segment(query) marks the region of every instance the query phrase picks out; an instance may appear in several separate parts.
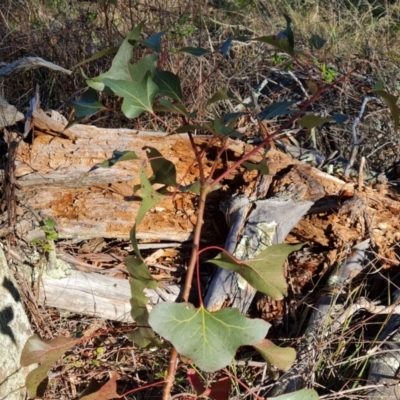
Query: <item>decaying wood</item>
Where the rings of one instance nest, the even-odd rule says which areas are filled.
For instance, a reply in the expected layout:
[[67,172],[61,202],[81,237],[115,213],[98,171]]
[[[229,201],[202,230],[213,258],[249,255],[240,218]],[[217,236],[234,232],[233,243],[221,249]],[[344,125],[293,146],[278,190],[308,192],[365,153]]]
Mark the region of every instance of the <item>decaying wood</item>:
[[14,106],[10,104],[1,96],[0,97],[0,129],[12,125],[21,120],[24,118],[24,115],[20,112]]
[[[130,230],[134,224],[139,206],[138,198],[133,197],[133,186],[139,183],[138,174],[141,162],[120,162],[110,169],[99,168],[91,170],[96,164],[112,157],[113,150],[131,150],[146,159],[144,147],[149,146],[155,147],[168,159],[176,164],[179,180],[184,184],[189,184],[197,178],[193,166],[193,155],[188,141],[182,137],[162,134],[122,129],[100,129],[92,126],[76,125],[63,132],[66,122],[58,113],[48,117],[42,110],[36,110],[33,116],[36,128],[34,141],[32,145],[20,141],[18,148],[15,175],[21,188],[18,199],[21,205],[27,205],[38,211],[44,219],[53,218],[57,223],[57,230],[61,238],[92,238],[99,237],[128,239]],[[139,238],[154,241],[163,240],[184,241],[189,239],[195,219],[190,198],[183,199],[179,196],[165,200],[146,216],[137,233]],[[184,201],[188,209],[187,213],[176,213],[175,201]],[[37,232],[31,231],[29,237],[33,238],[41,231],[37,228]]]
[[[145,160],[146,154],[145,146],[153,147],[176,165],[178,181],[185,185],[198,180],[198,170],[189,141],[186,136],[122,129],[100,129],[93,126],[76,125],[64,130],[67,122],[60,114],[53,112],[48,114],[37,108],[32,114],[32,124],[35,128],[32,145],[20,140],[15,153],[15,176],[19,189],[16,193],[20,218],[17,232],[29,240],[43,235],[42,229],[27,222],[31,213],[27,207],[33,208],[44,219],[54,218],[60,238],[115,238],[128,239],[130,231],[135,222],[139,204],[133,196],[132,189],[138,182],[139,161],[120,162],[110,169],[92,168],[112,156],[113,150],[132,150]],[[291,242],[306,241],[320,243],[324,246],[335,246],[337,241],[358,242],[368,236],[389,266],[398,262],[392,244],[399,240],[400,221],[392,216],[400,215],[400,204],[395,196],[388,196],[386,191],[364,186],[362,192],[357,193],[354,182],[346,182],[302,163],[279,151],[270,149],[265,158],[271,173],[260,184],[252,187],[252,192],[234,199],[224,213],[233,224],[225,247],[233,254],[242,237],[256,238],[260,223],[266,228],[272,228],[268,244],[282,242],[291,230]],[[68,276],[56,277],[44,276],[40,284],[39,299],[44,304],[73,312],[93,314],[105,318],[130,321],[130,289],[127,281],[91,273],[74,271],[69,264],[65,263]],[[147,214],[137,233],[139,238],[150,242],[165,241],[181,242],[190,239],[195,221],[195,198],[178,195],[159,204]],[[217,309],[228,296],[232,304],[244,311],[249,305],[254,292],[249,286],[239,290],[236,275],[228,274],[217,277],[207,294],[206,303],[209,308]],[[254,147],[243,142],[230,140],[229,145],[230,154],[239,159]],[[242,258],[250,258],[258,243],[248,239],[249,246]],[[210,137],[196,137],[198,148],[205,148]],[[251,158],[251,162],[260,162],[264,154],[260,153]],[[167,290],[151,304],[166,298],[170,294]],[[325,212],[324,218],[305,213]],[[333,213],[326,212],[333,205],[337,210]],[[205,173],[209,171],[211,163],[206,162]],[[284,193],[291,193],[288,199],[281,198]],[[316,321],[312,329],[318,330]]]
[[[33,124],[35,128],[33,144],[19,142],[15,162],[15,175],[18,185],[22,188],[17,199],[21,205],[28,205],[39,212],[44,219],[54,218],[60,238],[93,238],[98,237],[127,239],[131,228],[134,224],[139,204],[135,199],[132,192],[133,185],[139,183],[138,176],[140,161],[130,161],[119,163],[108,169],[101,168],[93,169],[95,165],[111,157],[113,150],[133,150],[141,157],[146,158],[144,146],[154,147],[177,166],[178,181],[185,185],[193,182],[198,179],[198,173],[191,147],[187,137],[175,135],[167,136],[162,133],[147,132],[123,129],[100,129],[93,126],[75,125],[63,131],[67,122],[60,114],[53,112],[49,115],[40,109],[33,111]],[[189,197],[175,196],[164,201],[147,215],[137,232],[139,238],[153,241],[164,240],[183,241],[189,239],[195,222],[194,207]],[[318,182],[323,191],[332,195],[338,194],[346,184],[342,181],[307,166],[302,165],[281,152],[271,150],[268,154],[267,162],[270,166],[272,175],[292,164]],[[229,149],[239,158],[253,147],[237,141],[230,141]],[[198,137],[195,142],[203,148],[209,141],[209,137]],[[30,229],[29,240],[39,236],[41,229]],[[187,212],[177,212],[176,201],[183,202]],[[251,161],[260,162],[262,153],[254,156]],[[210,166],[206,163],[206,174]]]

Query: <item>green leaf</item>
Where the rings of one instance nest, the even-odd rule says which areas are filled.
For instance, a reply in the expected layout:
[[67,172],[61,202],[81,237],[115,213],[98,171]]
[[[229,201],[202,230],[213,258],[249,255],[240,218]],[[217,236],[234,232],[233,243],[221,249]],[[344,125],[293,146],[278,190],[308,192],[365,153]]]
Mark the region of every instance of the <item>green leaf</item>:
[[268,364],[274,367],[284,371],[288,371],[293,364],[296,359],[296,351],[292,348],[283,348],[275,345],[274,343],[267,339],[265,339],[261,342],[253,345],[253,346],[261,355]]
[[225,42],[221,45],[221,49],[220,50],[223,57],[227,54],[228,51],[232,41],[232,38],[228,38],[228,39],[224,41]]
[[203,130],[208,129],[208,127],[200,125],[190,124],[186,124],[188,125],[183,125],[175,130],[178,133],[185,133],[196,130]]
[[311,389],[303,389],[298,391],[286,394],[276,397],[272,397],[267,400],[316,400],[320,399],[318,394],[315,390]]
[[107,72],[100,75],[94,78],[87,78],[86,80],[88,85],[94,89],[98,91],[103,91],[105,86],[103,80],[106,78],[117,80],[131,80],[131,77],[129,69],[130,63],[132,56],[134,44],[139,40],[141,32],[145,22],[143,20],[138,26],[133,29],[125,39],[121,45],[116,55],[113,60],[111,68]]
[[156,85],[158,86],[160,94],[178,100],[182,100],[182,92],[179,77],[171,72],[167,71],[163,71],[157,68],[153,78]]
[[117,53],[119,49],[120,48],[116,46],[114,47],[107,48],[95,53],[94,55],[80,62],[71,68],[74,69],[89,62],[94,61],[106,55],[113,54]]
[[138,83],[119,80],[104,79],[104,84],[112,89],[113,92],[124,99],[122,106],[122,110],[125,116],[129,118],[136,118],[145,111],[152,113],[153,112],[152,105],[156,95],[158,94],[158,89],[152,80],[149,71],[143,81]]
[[147,309],[148,298],[145,296],[144,289],[157,289],[158,284],[152,277],[148,269],[143,260],[136,256],[129,256],[124,260],[130,274],[129,282],[131,290],[131,315],[136,324],[140,327],[132,332],[128,333],[128,338],[137,344],[140,348],[144,348],[150,345],[158,345],[161,343],[156,338],[153,330],[148,325],[149,313]]
[[79,118],[74,118],[73,120],[69,121],[67,125],[64,127],[63,131],[64,131],[77,124],[83,121],[86,117],[81,117]]
[[279,244],[268,247],[257,256],[253,259],[241,262],[224,252],[208,261],[222,268],[234,271],[242,277],[252,286],[259,291],[268,295],[276,300],[280,300],[287,295],[287,286],[285,277],[283,271],[283,264],[287,257],[291,252],[299,250],[304,245],[298,245],[292,246],[284,244]]
[[260,319],[250,319],[245,317],[236,309],[225,308],[214,313],[210,313],[203,307],[195,309],[193,305],[182,303],[158,303],[150,315],[149,322],[151,327],[160,335],[171,342],[180,354],[191,359],[198,367],[207,372],[214,372],[226,366],[231,362],[238,348],[244,345],[250,345],[260,342],[267,334],[270,324]]
[[198,47],[185,47],[178,50],[178,52],[180,52],[190,54],[197,57],[202,56],[208,53],[209,53],[209,51],[205,49]]
[[168,31],[162,31],[153,35],[143,42],[143,45],[157,52],[157,53],[161,53],[161,39],[165,34]]
[[244,135],[238,131],[231,127],[224,124],[223,123],[222,118],[215,118],[211,123],[209,126],[210,129],[214,131],[217,135],[223,138],[226,137],[240,138]]
[[82,340],[82,339],[59,337],[49,340],[44,340],[35,334],[28,339],[22,351],[20,362],[22,367],[37,363],[41,364],[33,370],[27,375],[25,384],[30,398],[43,397],[43,393],[46,388],[48,379],[48,372],[54,363],[67,351]]
[[377,81],[374,86],[373,89],[374,93],[376,91],[384,91],[384,87],[382,82],[381,81]]
[[317,34],[313,34],[308,41],[309,41],[310,46],[318,50],[322,48],[327,41],[318,35]]
[[297,113],[300,111],[296,110],[288,110],[286,109],[297,102],[293,101],[282,101],[284,102],[280,102],[274,103],[262,110],[259,114],[259,118],[262,120],[267,119],[271,119],[277,116]]
[[319,125],[329,122],[333,122],[334,120],[330,117],[321,117],[314,115],[306,115],[297,121],[299,125],[308,129],[311,129]]
[[149,54],[140,59],[136,64],[129,64],[128,68],[129,70],[130,80],[133,82],[141,82],[145,77],[150,70],[150,74],[153,78],[157,65],[158,58],[157,55],[153,53],[154,54]]
[[176,179],[176,168],[174,164],[170,161],[164,158],[162,154],[156,149],[151,147],[146,147],[142,148],[145,150],[153,171],[153,175],[149,178],[150,184],[162,184],[168,187],[169,186],[176,188],[178,185]]
[[293,51],[291,47],[287,36],[285,35],[277,35],[273,36],[264,36],[252,39],[251,40],[269,44],[274,47],[290,55],[294,55]]
[[230,125],[232,123],[236,123],[239,117],[246,113],[242,112],[235,112],[233,113],[224,114],[222,117],[222,123],[226,125]]
[[140,168],[139,174],[141,187],[141,195],[142,201],[136,216],[136,220],[135,224],[131,230],[130,234],[130,238],[132,243],[135,254],[140,258],[141,257],[136,236],[136,230],[137,226],[141,223],[146,213],[154,206],[158,203],[165,197],[153,189],[151,183],[146,175],[146,168],[143,164]]
[[130,160],[138,160],[140,159],[135,152],[131,151],[122,151],[114,150],[113,153],[113,157],[98,164],[96,164],[96,167],[103,168],[107,168],[111,167],[117,163],[118,162]]
[[394,121],[395,129],[397,129],[399,125],[399,121],[400,115],[399,109],[397,105],[398,97],[391,94],[390,94],[384,90],[383,91],[383,86],[381,82],[377,82],[373,88],[374,92],[383,98],[389,108],[392,115],[392,117]]
[[269,173],[269,169],[267,165],[263,162],[256,164],[251,163],[246,161],[241,164],[249,171],[257,170],[258,172],[259,170],[262,175],[268,175]]
[[284,14],[284,18],[286,19],[287,25],[285,32],[286,36],[287,36],[291,52],[288,54],[294,54],[294,36],[293,32],[291,28],[291,18],[287,15]]
[[218,101],[225,100],[229,100],[237,102],[239,102],[239,101],[227,87],[224,87],[218,91],[208,100],[206,104],[207,106]]
[[341,114],[334,114],[329,117],[337,123],[342,124],[347,121],[348,117],[348,116]]
[[312,81],[308,81],[307,84],[307,86],[311,93],[314,94],[318,91],[318,87],[316,83]]
[[251,40],[251,38],[247,36],[242,35],[240,29],[236,28],[234,30],[234,35],[233,40],[235,40],[241,42],[247,42]]
[[164,99],[160,99],[160,105],[157,105],[153,106],[153,111],[158,112],[167,112],[180,114],[188,117],[188,113],[185,107],[182,103],[173,103],[169,101]]
[[55,228],[56,224],[55,220],[50,218],[46,220],[45,223],[45,227],[50,228]]
[[91,88],[90,88],[84,92],[78,100],[72,101],[67,103],[70,107],[74,109],[76,118],[82,118],[93,114],[98,111],[107,108],[100,103],[99,98],[98,92]]
[[180,192],[184,193],[189,191],[195,194],[200,195],[201,187],[201,182],[197,181],[195,183],[188,185],[184,186],[180,186],[179,189]]
[[[132,279],[139,280],[144,284],[146,288],[155,290],[158,286],[157,280],[154,280],[147,267],[145,263],[139,258],[135,256],[128,256],[124,260],[128,270]],[[136,298],[138,294],[135,292],[134,297]],[[136,321],[136,317],[134,317],[134,320]],[[133,312],[137,312],[134,309]],[[147,299],[146,302],[147,304]]]

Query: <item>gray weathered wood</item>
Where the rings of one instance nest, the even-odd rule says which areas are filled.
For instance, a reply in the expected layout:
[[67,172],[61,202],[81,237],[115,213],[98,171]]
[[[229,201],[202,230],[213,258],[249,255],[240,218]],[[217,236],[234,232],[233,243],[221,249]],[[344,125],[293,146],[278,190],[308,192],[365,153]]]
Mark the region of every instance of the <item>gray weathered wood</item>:
[[[101,318],[123,322],[134,322],[131,317],[131,306],[130,304],[131,292],[128,280],[92,273],[71,270],[71,274],[60,278],[50,278],[46,277],[40,280],[39,298],[38,300],[39,304],[48,306],[71,312],[88,315]],[[145,289],[145,294],[149,299],[148,307],[150,311],[154,305],[162,301],[169,301],[174,302],[179,294],[180,288],[175,285],[169,285],[167,290],[161,288],[154,290]]]
[[7,99],[6,101],[1,95],[0,97],[0,129],[12,125],[21,120],[24,119],[24,115],[16,109],[16,107],[8,103]]
[[[239,259],[243,260],[253,258],[261,251],[259,242],[264,241],[265,247],[283,242],[287,235],[314,203],[310,201],[295,201],[291,200],[284,201],[275,198],[251,202],[247,197],[241,196],[233,199],[226,212],[232,223],[225,245],[225,249]],[[219,268],[213,278],[205,297],[205,305],[209,310],[216,311],[229,299],[232,307],[240,309],[242,313],[246,312],[256,292],[250,285],[246,284],[244,286],[238,285],[238,275],[234,272]]]
[[15,400],[22,400],[26,398],[25,381],[26,376],[34,366],[28,367],[20,367],[20,358],[22,350],[29,336],[33,334],[18,290],[18,286],[8,265],[2,249],[0,248],[0,341],[0,399]]
[[[377,388],[370,391],[365,399],[372,400],[380,399],[395,400],[400,399],[400,389],[398,377],[398,373],[400,369],[400,315],[392,315],[387,325],[378,338],[377,343],[376,355],[371,358],[369,365],[369,371],[368,380],[370,384],[376,384]],[[393,303],[398,302],[400,298],[400,293],[398,289],[393,296]]]

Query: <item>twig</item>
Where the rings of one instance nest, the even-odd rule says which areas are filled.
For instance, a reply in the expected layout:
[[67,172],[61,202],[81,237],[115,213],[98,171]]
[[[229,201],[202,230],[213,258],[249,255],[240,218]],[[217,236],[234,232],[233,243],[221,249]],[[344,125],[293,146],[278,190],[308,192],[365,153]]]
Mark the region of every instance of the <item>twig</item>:
[[339,399],[343,399],[343,395],[346,394],[354,393],[367,390],[374,389],[381,387],[386,387],[384,386],[386,385],[383,384],[379,385],[368,385],[361,387],[345,390],[343,390],[337,393],[335,393],[324,395],[319,397],[319,400],[323,399],[326,400]]
[[339,316],[335,321],[334,325],[338,324],[341,325],[351,316],[355,314],[358,311],[362,309],[372,314],[377,315],[396,314],[400,314],[400,304],[397,302],[389,306],[380,306],[375,303],[370,301],[363,297],[362,297],[357,300],[357,302],[353,304],[349,307],[343,312]]
[[165,384],[163,392],[163,400],[169,400],[171,399],[171,395],[170,395],[172,387],[174,383],[176,370],[178,362],[178,354],[177,350],[173,347],[172,347],[169,364],[168,369],[168,373],[167,377],[165,381]]
[[296,81],[302,91],[304,95],[307,99],[310,97],[309,93],[307,92],[303,85],[297,77],[292,71],[288,71],[287,73]]
[[349,161],[346,167],[344,174],[345,177],[349,177],[350,171],[355,162],[359,147],[365,136],[362,132],[360,136],[357,135],[356,128],[358,124],[361,120],[365,111],[365,108],[368,102],[372,100],[377,100],[376,97],[368,96],[364,98],[360,111],[358,115],[355,119],[352,125],[352,147],[351,156]]
[[358,183],[358,190],[362,190],[363,185],[364,181],[364,177],[363,172],[365,164],[365,157],[362,157],[361,160],[359,168]]

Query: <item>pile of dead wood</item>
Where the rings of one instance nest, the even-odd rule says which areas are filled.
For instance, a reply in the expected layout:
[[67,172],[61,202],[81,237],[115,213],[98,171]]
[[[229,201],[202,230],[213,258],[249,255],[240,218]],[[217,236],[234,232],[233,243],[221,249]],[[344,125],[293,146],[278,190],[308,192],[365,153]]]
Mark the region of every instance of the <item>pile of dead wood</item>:
[[[163,133],[138,131],[125,129],[102,129],[86,125],[76,125],[64,130],[68,122],[57,112],[46,113],[36,108],[32,116],[33,137],[30,144],[15,133],[6,134],[9,148],[9,166],[3,181],[3,199],[7,205],[10,225],[2,228],[2,237],[12,233],[20,240],[45,239],[42,223],[48,219],[55,220],[59,239],[85,239],[104,238],[129,239],[130,230],[135,222],[139,203],[133,200],[132,187],[139,182],[138,177],[139,163],[135,161],[122,162],[109,169],[92,167],[111,157],[114,150],[132,150],[145,159],[144,145],[154,147],[177,166],[178,180],[188,185],[198,178],[189,141],[185,135],[167,136]],[[261,222],[275,226],[270,244],[286,242],[291,243],[300,242],[328,249],[323,260],[318,259],[318,264],[325,263],[328,269],[339,263],[339,249],[348,248],[361,243],[353,252],[359,257],[345,263],[345,272],[339,270],[334,288],[340,290],[369,264],[372,250],[381,269],[400,265],[395,249],[400,239],[400,198],[386,183],[364,185],[362,180],[348,182],[300,162],[277,150],[271,149],[266,156],[270,173],[267,177],[248,179],[250,185],[225,208],[225,213],[232,223],[225,247],[234,254],[239,235],[252,235],[256,224]],[[53,256],[34,286],[39,303],[64,310],[127,322],[131,321],[129,300],[130,292],[128,281],[116,277],[90,266],[83,266],[70,254],[59,254],[55,244]],[[195,203],[183,197],[167,198],[147,215],[137,231],[138,238],[147,243],[182,242],[190,240],[196,217]],[[238,288],[236,275],[221,270],[213,280],[205,300],[209,309],[218,309],[229,301],[245,313],[254,295],[252,288]],[[326,304],[332,304],[332,289],[329,296],[321,298],[307,330],[312,334],[298,350],[303,356],[296,366],[296,376],[308,356],[304,355],[318,338],[319,328],[326,323]],[[175,301],[180,287],[172,285],[165,290],[149,292],[149,307],[159,301]],[[238,159],[252,149],[251,145],[233,140],[229,142],[230,158]],[[15,247],[9,244],[5,251],[22,265],[31,262]],[[288,377],[286,386],[277,391],[291,390],[304,384]],[[209,137],[196,137],[196,144],[205,147]],[[251,161],[260,162],[262,154],[254,156]],[[186,212],[180,212],[177,202],[184,205]]]

